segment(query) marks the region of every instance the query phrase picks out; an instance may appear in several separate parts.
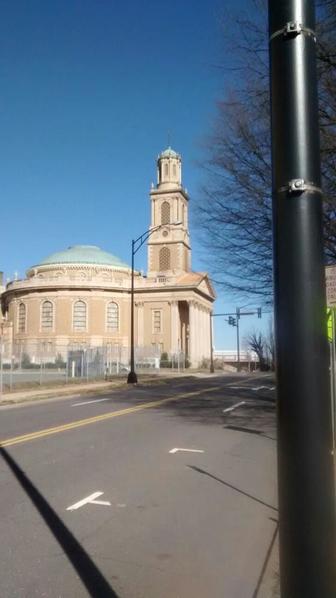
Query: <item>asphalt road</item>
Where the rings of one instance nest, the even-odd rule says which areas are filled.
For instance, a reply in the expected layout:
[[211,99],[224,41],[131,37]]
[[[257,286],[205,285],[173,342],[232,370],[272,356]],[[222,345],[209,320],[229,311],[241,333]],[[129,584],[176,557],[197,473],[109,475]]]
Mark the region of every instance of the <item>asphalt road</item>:
[[[151,386],[126,387],[103,396],[43,401],[35,404],[0,408],[0,434],[1,444],[0,481],[1,491],[0,514],[0,594],[2,598],[62,597],[177,598],[257,598],[265,561],[276,527],[274,392],[271,379],[240,376],[177,380]],[[171,452],[175,447],[189,450]]]

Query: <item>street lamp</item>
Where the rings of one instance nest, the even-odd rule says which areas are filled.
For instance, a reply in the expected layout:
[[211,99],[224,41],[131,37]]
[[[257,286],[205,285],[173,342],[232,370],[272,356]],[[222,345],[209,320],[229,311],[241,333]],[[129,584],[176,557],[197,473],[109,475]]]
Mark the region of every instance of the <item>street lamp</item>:
[[150,236],[155,232],[165,226],[176,226],[182,224],[182,221],[176,221],[176,222],[165,224],[161,224],[157,226],[146,231],[136,239],[132,241],[132,248],[131,271],[131,340],[130,363],[130,371],[127,378],[127,383],[137,384],[137,376],[135,371],[134,348],[134,256]]

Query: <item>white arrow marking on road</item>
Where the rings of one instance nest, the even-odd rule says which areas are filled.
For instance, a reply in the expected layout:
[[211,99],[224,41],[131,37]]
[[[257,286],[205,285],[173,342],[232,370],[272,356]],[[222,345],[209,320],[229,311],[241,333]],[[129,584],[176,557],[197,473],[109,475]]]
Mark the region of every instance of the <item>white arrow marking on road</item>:
[[229,412],[234,410],[240,406],[244,405],[247,403],[244,401],[242,401],[230,407],[223,410],[223,413]]
[[73,406],[79,406],[83,405],[96,403],[106,401],[110,399],[108,398],[105,398],[101,399],[97,399],[95,400],[82,402],[71,405]]
[[70,506],[66,509],[66,510],[70,511],[75,510],[87,504],[95,504],[107,506],[111,506],[111,503],[108,501],[95,500],[100,496],[104,494],[104,493],[100,491],[98,491]]
[[231,387],[229,388],[236,389],[250,390],[249,387],[245,386],[229,385],[227,385]]
[[187,452],[204,453],[204,450],[196,449],[177,448],[176,448],[174,448],[170,450],[169,453],[173,454],[178,452],[179,451]]

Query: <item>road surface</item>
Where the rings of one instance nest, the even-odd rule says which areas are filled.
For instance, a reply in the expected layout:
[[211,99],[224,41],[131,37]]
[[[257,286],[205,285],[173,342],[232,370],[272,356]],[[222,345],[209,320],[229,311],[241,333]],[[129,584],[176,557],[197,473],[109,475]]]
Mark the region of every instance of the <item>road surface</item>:
[[274,390],[271,379],[242,375],[238,376],[186,378],[148,386],[126,387],[97,397],[43,401],[32,405],[0,407],[1,462],[0,467],[1,502],[0,593],[2,598],[42,597],[197,598],[257,598],[266,560],[277,526],[275,456]]

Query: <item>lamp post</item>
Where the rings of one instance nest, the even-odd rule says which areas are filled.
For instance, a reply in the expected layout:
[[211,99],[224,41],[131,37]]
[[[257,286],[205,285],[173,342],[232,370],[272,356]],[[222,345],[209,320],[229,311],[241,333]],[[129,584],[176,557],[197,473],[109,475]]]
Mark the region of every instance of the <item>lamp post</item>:
[[326,330],[326,304],[322,221],[321,180],[316,63],[315,13],[313,0],[269,0],[269,31],[270,35],[272,144],[275,325],[277,368],[278,462],[280,574],[281,597],[331,598],[336,595],[336,529],[334,472],[328,348]]
[[155,232],[165,226],[176,226],[182,224],[182,221],[176,221],[176,222],[165,224],[163,223],[159,225],[147,230],[136,239],[132,241],[131,273],[131,339],[130,362],[130,371],[127,378],[127,383],[137,384],[137,376],[135,371],[134,348],[134,256],[150,236]]

